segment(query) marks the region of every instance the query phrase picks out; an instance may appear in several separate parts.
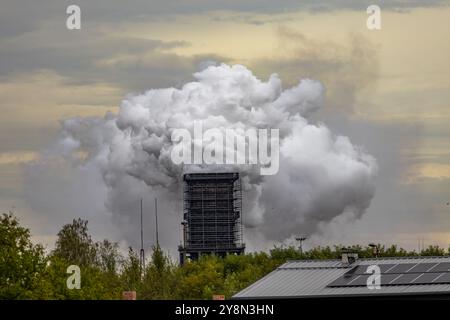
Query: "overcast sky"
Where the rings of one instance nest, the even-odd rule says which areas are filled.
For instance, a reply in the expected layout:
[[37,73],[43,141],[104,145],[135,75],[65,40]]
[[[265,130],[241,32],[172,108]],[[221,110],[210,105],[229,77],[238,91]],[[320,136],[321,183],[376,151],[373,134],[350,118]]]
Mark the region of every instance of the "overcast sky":
[[[241,1],[216,1],[200,0],[178,1],[76,1],[81,8],[82,30],[66,30],[66,7],[74,1],[38,1],[0,0],[0,211],[14,210],[25,225],[31,228],[35,240],[51,245],[62,223],[71,222],[72,215],[61,212],[58,219],[30,202],[27,167],[55,142],[62,119],[78,116],[102,116],[108,111],[116,112],[124,96],[151,88],[178,87],[192,79],[192,74],[211,61],[245,65],[264,81],[273,73],[279,74],[285,86],[294,85],[301,77],[320,80],[326,88],[325,106],[312,120],[323,121],[335,133],[345,135],[376,158],[379,166],[375,195],[367,212],[358,221],[341,219],[323,227],[322,234],[312,235],[307,245],[345,243],[394,243],[416,250],[419,238],[425,238],[425,245],[436,244],[447,247],[450,243],[450,149],[450,12],[449,1],[378,1],[382,11],[382,30],[369,31],[366,27],[368,1]],[[108,237],[114,240],[114,228],[87,213],[79,213],[91,218],[93,231],[98,238]],[[65,206],[70,197],[67,193],[67,199],[47,199]],[[70,188],[73,193],[82,185]]]

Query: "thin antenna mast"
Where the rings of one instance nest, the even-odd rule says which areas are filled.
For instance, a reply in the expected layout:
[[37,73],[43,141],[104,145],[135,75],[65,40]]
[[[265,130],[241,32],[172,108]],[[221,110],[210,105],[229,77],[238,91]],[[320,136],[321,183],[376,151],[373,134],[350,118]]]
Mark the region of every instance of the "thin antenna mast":
[[141,240],[140,259],[141,273],[142,275],[145,269],[145,253],[144,249],[143,230],[143,200],[141,197],[140,204],[140,218],[141,236]]
[[157,246],[159,249],[159,243],[158,226],[158,217],[157,202],[157,198],[155,198],[155,211],[156,227],[156,240]]

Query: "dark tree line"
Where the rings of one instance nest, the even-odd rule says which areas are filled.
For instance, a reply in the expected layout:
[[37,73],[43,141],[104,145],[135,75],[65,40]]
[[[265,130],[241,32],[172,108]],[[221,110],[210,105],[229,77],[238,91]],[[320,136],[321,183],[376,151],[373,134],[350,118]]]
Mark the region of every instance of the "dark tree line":
[[[222,258],[214,256],[205,256],[195,262],[187,262],[182,268],[175,262],[158,246],[154,246],[146,265],[145,270],[141,270],[138,253],[130,247],[127,256],[120,255],[118,244],[107,240],[94,243],[88,229],[88,222],[81,219],[75,219],[69,224],[64,225],[58,233],[54,250],[47,255],[42,245],[32,243],[29,229],[22,227],[15,216],[10,213],[1,215],[0,220],[0,299],[121,299],[123,291],[136,291],[138,299],[211,299],[213,294],[223,294],[227,298],[259,279],[286,261],[298,259],[334,259],[340,257],[342,246],[328,247],[317,247],[301,253],[295,247],[276,247],[269,252],[251,253],[239,256],[231,255]],[[436,246],[431,246],[419,253],[402,249],[394,245],[389,247],[379,246],[379,256],[438,256],[447,255],[448,251]],[[81,289],[68,289],[66,282],[69,275],[66,268],[71,265],[79,265],[81,273]],[[358,252],[360,257],[373,257],[373,247],[356,245],[351,247]]]

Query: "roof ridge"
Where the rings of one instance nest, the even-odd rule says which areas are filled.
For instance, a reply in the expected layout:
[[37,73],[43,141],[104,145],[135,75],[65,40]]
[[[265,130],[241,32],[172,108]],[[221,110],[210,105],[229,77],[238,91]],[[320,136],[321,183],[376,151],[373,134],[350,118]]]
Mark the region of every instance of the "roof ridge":
[[358,260],[396,260],[403,259],[408,260],[427,259],[435,259],[437,258],[442,259],[446,258],[449,259],[450,257],[450,256],[403,256],[399,257],[382,257],[374,258],[376,257],[368,258],[361,258]]
[[341,260],[339,259],[303,259],[301,260],[288,260],[284,263],[295,262],[336,262]]
[[[360,258],[356,261],[375,260],[391,260],[406,259],[410,260],[419,259],[437,259],[435,258],[443,259],[447,258],[448,259],[450,258],[450,254],[449,256],[402,256],[394,257],[396,256],[390,257],[378,257],[364,258]],[[338,262],[341,260],[339,259],[303,259],[301,260],[287,260],[285,263],[312,262]]]

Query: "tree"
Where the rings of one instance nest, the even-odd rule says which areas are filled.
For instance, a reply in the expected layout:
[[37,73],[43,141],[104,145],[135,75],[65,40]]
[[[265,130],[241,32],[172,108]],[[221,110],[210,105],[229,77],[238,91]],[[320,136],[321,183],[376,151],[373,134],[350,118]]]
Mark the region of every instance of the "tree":
[[58,257],[69,263],[80,266],[92,266],[96,264],[97,253],[95,244],[93,242],[88,232],[88,220],[74,219],[72,223],[64,225],[58,233],[58,237],[55,248],[52,255]]
[[430,245],[429,247],[421,251],[420,254],[422,256],[443,256],[445,255],[445,251],[444,249],[439,247],[440,246],[434,246]]
[[[56,242],[55,248],[50,258],[50,263],[46,274],[54,289],[54,297],[57,299],[120,299],[122,288],[120,280],[116,271],[121,259],[118,249],[118,244],[106,240],[98,243],[94,243],[88,231],[88,221],[80,219],[74,219],[72,223],[64,225],[58,233],[58,238]],[[68,275],[66,272],[68,267],[73,264],[79,266],[81,273],[81,289],[71,289],[67,288],[66,282]]]
[[181,299],[211,299],[213,294],[224,294],[224,270],[223,259],[216,256],[202,256],[198,261],[185,263],[179,270],[180,275],[179,282],[176,288],[176,298]]
[[146,269],[142,284],[141,299],[174,299],[174,292],[177,285],[177,280],[174,272],[177,268],[177,266],[173,264],[168,256],[161,249],[158,244],[157,246],[153,246],[152,251],[151,260]]
[[96,243],[97,249],[97,260],[99,264],[100,276],[100,281],[104,290],[103,299],[120,299],[123,289],[121,280],[118,273],[120,266],[123,262],[123,258],[119,252],[119,248],[118,244],[105,239],[101,242]]
[[[88,232],[88,222],[77,218],[71,223],[63,226],[59,232],[55,248],[49,256],[45,257],[43,247],[31,242],[30,231],[20,225],[17,219],[11,213],[2,215],[0,219],[0,299],[121,299],[122,291],[129,290],[137,291],[138,299],[211,299],[213,294],[223,294],[228,298],[259,279],[288,260],[307,259],[338,259],[344,246],[338,245],[331,247],[316,247],[301,253],[294,247],[276,247],[268,253],[262,252],[220,257],[212,255],[200,257],[199,261],[188,261],[182,266],[173,263],[168,255],[158,246],[154,246],[146,268],[142,273],[138,254],[130,248],[126,260],[120,255],[117,243],[106,240],[95,243]],[[405,250],[394,245],[388,246],[379,245],[378,256],[383,257],[430,255],[448,255],[448,251],[436,246],[430,246],[419,253]],[[72,264],[79,265],[81,272],[81,289],[70,289],[67,285],[67,268]],[[368,246],[354,245],[347,247],[357,252],[361,258],[374,257],[373,247]]]
[[18,219],[10,212],[9,214],[2,214],[0,221],[0,299],[20,299],[41,298],[35,295],[39,292],[43,292],[42,287],[42,275],[45,271],[46,263],[43,247],[32,243],[29,229],[20,226]]
[[99,265],[103,272],[111,274],[115,274],[119,265],[121,262],[122,258],[118,250],[118,244],[105,239],[101,242],[96,243],[97,253],[97,260]]
[[140,288],[141,278],[141,268],[138,255],[137,255],[130,246],[128,253],[128,258],[124,261],[123,270],[121,275],[121,279],[123,284],[124,289],[130,291],[136,291]]

